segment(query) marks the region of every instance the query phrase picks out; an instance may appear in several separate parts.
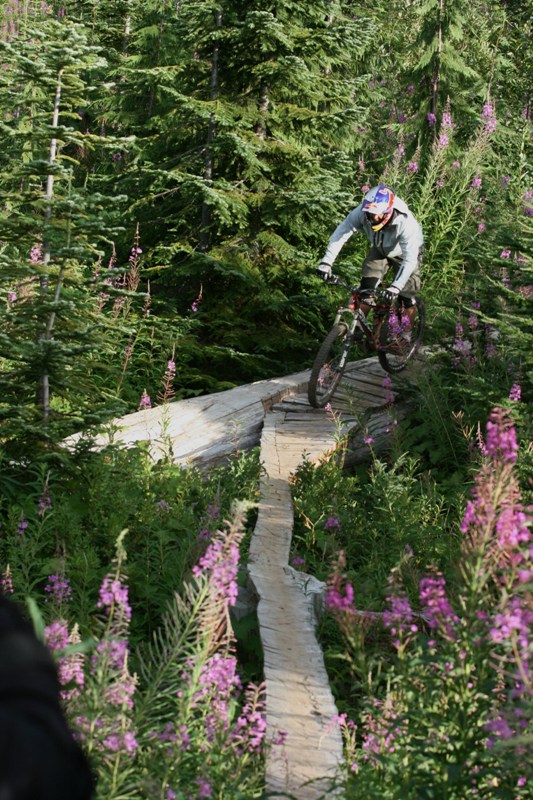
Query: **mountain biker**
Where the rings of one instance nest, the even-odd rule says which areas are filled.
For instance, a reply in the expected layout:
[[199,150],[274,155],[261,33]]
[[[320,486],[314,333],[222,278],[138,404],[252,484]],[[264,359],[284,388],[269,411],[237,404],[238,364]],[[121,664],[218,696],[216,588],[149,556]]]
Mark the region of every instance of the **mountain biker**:
[[[414,318],[416,301],[415,294],[420,290],[420,266],[422,262],[424,246],[423,233],[420,225],[404,201],[399,198],[384,183],[369,190],[360,204],[337,226],[330,239],[324,256],[317,269],[317,275],[326,281],[330,278],[333,264],[344,245],[355,232],[365,233],[370,243],[362,268],[361,289],[376,289],[391,266],[395,271],[394,280],[384,291],[384,299],[390,303],[398,296],[410,320]],[[362,306],[362,310],[367,314],[369,306]]]

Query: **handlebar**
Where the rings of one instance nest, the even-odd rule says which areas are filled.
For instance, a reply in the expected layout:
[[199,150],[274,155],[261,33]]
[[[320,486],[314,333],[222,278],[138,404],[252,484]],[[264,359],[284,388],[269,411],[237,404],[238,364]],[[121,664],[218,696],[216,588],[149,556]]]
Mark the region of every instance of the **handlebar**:
[[383,303],[383,295],[386,290],[378,288],[368,289],[364,289],[359,286],[351,286],[338,276],[333,274],[332,273],[326,282],[333,285],[338,285],[354,294],[356,294],[361,298],[375,298],[381,300]]

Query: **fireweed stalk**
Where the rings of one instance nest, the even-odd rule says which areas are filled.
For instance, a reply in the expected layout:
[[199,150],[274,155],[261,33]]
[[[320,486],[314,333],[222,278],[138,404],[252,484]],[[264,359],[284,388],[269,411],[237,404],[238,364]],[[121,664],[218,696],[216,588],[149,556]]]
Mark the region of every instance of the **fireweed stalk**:
[[77,623],[70,631],[67,623],[63,620],[57,620],[46,627],[44,631],[45,641],[48,647],[56,656],[59,681],[62,687],[61,696],[65,703],[70,703],[79,697],[85,683],[84,666],[85,656],[82,652],[63,653],[67,648],[81,644]]
[[[137,676],[131,673],[129,667],[129,628],[132,613],[123,571],[126,553],[123,543],[127,531],[123,531],[117,539],[113,570],[105,575],[100,588],[97,603],[99,633],[90,657],[86,658],[83,671],[83,662],[78,653],[68,656],[72,675],[64,672],[60,658],[60,678],[63,683],[67,710],[77,737],[88,753],[98,778],[98,798],[129,797],[124,788],[131,779],[138,748],[138,739],[134,724],[134,696],[137,686]],[[77,685],[77,691],[73,693],[70,688],[73,676]],[[60,630],[60,622],[48,627]],[[75,643],[72,633],[67,643]]]
[[[260,796],[262,789],[262,751],[266,731],[264,685],[243,687],[237,668],[234,639],[229,613],[236,600],[240,542],[243,534],[241,513],[232,524],[211,533],[203,553],[181,595],[177,595],[152,644],[135,653],[140,677],[130,671],[130,624],[133,613],[123,568],[127,556],[123,543],[126,531],[119,536],[113,569],[103,579],[96,604],[100,630],[90,656],[64,650],[79,641],[76,625],[70,634],[67,623],[59,619],[47,627],[46,636],[50,649],[56,653],[66,709],[75,733],[87,751],[98,779],[97,800],[120,800],[144,798],[203,797]],[[220,513],[214,506],[209,513],[212,523]]]
[[[383,620],[395,650],[367,682],[371,695],[363,702],[355,751],[352,738],[348,741],[351,773],[345,797],[359,797],[363,791],[380,798],[418,797],[424,795],[464,798],[469,796],[530,798],[533,775],[530,738],[533,690],[531,678],[533,607],[530,591],[532,575],[531,511],[522,504],[516,473],[518,450],[516,433],[508,412],[496,407],[488,422],[482,449],[482,462],[460,525],[463,541],[461,559],[450,587],[436,570],[420,579],[419,594],[420,613],[415,620],[411,604],[396,578]],[[329,585],[334,590],[330,606],[347,640],[347,649],[355,640],[353,630],[361,623],[355,612],[353,595],[337,576]],[[449,784],[451,769],[454,775],[453,791]]]
[[215,531],[211,525],[221,514],[213,505],[208,512],[210,527],[209,537],[202,536],[200,542],[206,545],[181,596],[177,595],[150,652],[142,654],[140,672],[145,689],[137,704],[137,724],[143,732],[140,765],[152,777],[154,797],[230,797],[240,792],[253,798],[260,789],[261,758],[266,726],[264,714],[264,686],[244,686],[238,673],[234,638],[229,614],[236,601],[240,543],[243,535],[240,513],[234,521]]
[[453,286],[459,289],[463,281],[465,235],[467,226],[477,225],[483,212],[483,200],[480,196],[479,177],[495,127],[495,119],[492,115],[488,126],[486,113],[464,151],[461,161],[454,160],[451,152],[456,126],[448,107],[443,114],[426,166],[416,177],[416,189],[410,203],[422,227],[432,231],[426,245],[425,260],[429,263],[439,263],[439,271],[428,276],[427,290]]
[[[516,433],[508,412],[500,408],[495,408],[487,425],[486,437],[483,448],[484,461],[466,508],[461,528],[465,536],[462,572],[464,585],[470,590],[462,595],[462,613],[471,615],[476,609],[488,630],[483,633],[498,654],[497,669],[507,685],[507,692],[498,693],[499,701],[495,703],[493,719],[488,728],[505,739],[512,738],[511,733],[519,734],[527,717],[523,704],[527,705],[530,715],[533,686],[531,675],[532,651],[530,641],[533,618],[533,606],[529,589],[533,576],[533,551],[531,536],[532,509],[524,507],[515,472],[518,450]],[[494,720],[502,719],[506,716],[515,723],[506,723],[506,728],[495,726]]]
[[465,537],[463,548],[464,556],[462,563],[463,580],[469,591],[469,596],[474,599],[482,592],[489,592],[488,600],[493,597],[497,603],[503,590],[511,594],[521,581],[520,576],[526,576],[531,557],[530,550],[531,536],[529,526],[532,511],[523,507],[515,473],[518,448],[516,433],[508,412],[500,408],[495,408],[488,422],[485,441],[482,445],[483,464],[477,478],[461,524],[461,530]]
[[161,403],[166,404],[174,397],[175,393],[173,386],[176,373],[176,366],[174,358],[174,349],[171,357],[167,364],[162,380],[162,389],[158,395],[158,399]]

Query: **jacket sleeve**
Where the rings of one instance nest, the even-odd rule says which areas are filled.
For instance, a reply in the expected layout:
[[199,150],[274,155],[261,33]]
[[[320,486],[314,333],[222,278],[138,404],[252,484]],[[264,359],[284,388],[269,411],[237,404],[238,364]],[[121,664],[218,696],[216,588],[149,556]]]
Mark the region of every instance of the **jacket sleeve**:
[[327,246],[325,254],[321,262],[332,266],[336,259],[342,248],[355,232],[363,232],[363,226],[361,205],[358,205],[337,227],[331,237]]
[[402,253],[402,262],[391,285],[401,291],[416,268],[418,263],[419,251],[423,244],[423,239],[420,227],[414,218],[410,217],[406,217],[402,220],[399,230],[398,240]]

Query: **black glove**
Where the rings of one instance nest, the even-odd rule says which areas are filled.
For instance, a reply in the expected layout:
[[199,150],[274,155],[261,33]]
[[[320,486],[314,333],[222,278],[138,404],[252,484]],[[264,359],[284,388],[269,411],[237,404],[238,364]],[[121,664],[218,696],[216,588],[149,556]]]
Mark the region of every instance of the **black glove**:
[[388,287],[381,292],[381,296],[384,302],[389,305],[393,304],[397,298],[399,293],[396,288]]
[[327,282],[330,278],[332,274],[332,270],[331,266],[322,262],[318,267],[316,271],[317,276],[321,278]]

